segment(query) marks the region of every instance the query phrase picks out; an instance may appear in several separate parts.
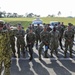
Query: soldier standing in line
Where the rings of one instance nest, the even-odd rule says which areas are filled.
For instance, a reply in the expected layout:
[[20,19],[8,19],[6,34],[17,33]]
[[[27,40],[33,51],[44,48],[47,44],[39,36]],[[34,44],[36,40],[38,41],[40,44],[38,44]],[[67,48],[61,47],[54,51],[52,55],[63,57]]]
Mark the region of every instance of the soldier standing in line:
[[65,44],[65,45],[64,57],[66,58],[66,54],[69,46],[70,56],[72,59],[72,50],[74,38],[74,31],[72,29],[71,23],[69,23],[68,26],[67,30],[64,31]]
[[29,60],[32,60],[33,58],[33,48],[35,41],[35,34],[32,30],[31,28],[28,34],[27,32],[26,41],[27,39],[27,47],[29,48],[30,58]]
[[43,46],[45,45],[46,49],[44,53],[45,53],[45,58],[48,58],[47,54],[49,46],[49,39],[50,41],[49,33],[46,28],[45,26],[43,30],[40,34],[41,41],[40,45],[39,50],[39,60],[41,60],[41,54]]
[[58,24],[57,30],[59,31],[60,35],[59,40],[59,44],[62,50],[63,50],[62,43],[62,41],[64,29],[63,25],[61,25],[60,21]]
[[53,53],[55,49],[56,56],[58,57],[58,53],[57,49],[58,49],[59,44],[58,40],[59,42],[59,38],[60,36],[59,31],[56,30],[56,28],[55,26],[51,32],[50,30],[50,40],[51,52],[51,57],[53,57]]
[[36,37],[36,49],[38,49],[38,41],[41,42],[40,35],[41,31],[44,30],[40,27],[39,23],[35,31]]
[[25,32],[22,28],[22,25],[20,24],[18,24],[17,27],[18,30],[16,35],[17,39],[17,50],[18,48],[17,54],[18,52],[18,56],[20,59],[20,47],[23,55],[24,58],[25,56],[25,41],[24,40]]
[[32,24],[32,28],[31,26],[33,32],[35,33],[36,27],[35,29],[34,24]]
[[31,23],[28,28],[26,30],[26,34],[29,33],[30,29],[32,29]]
[[53,29],[50,28],[50,24],[48,24],[47,27],[47,31],[49,32]]
[[0,21],[0,75],[1,75],[2,67],[2,63],[4,62],[5,69],[4,74],[5,75],[10,75],[10,69],[11,63],[12,51],[10,45],[11,45],[10,42],[10,36],[12,35],[14,35],[7,30],[8,29],[3,29],[3,25],[5,25],[2,23],[5,23]]
[[[6,27],[10,34],[10,40],[11,48],[13,53],[13,57],[16,57],[15,52],[16,52],[15,47],[15,38],[17,30],[18,29],[12,29],[10,28],[10,24],[8,23],[7,22]],[[12,36],[11,34],[12,32]]]

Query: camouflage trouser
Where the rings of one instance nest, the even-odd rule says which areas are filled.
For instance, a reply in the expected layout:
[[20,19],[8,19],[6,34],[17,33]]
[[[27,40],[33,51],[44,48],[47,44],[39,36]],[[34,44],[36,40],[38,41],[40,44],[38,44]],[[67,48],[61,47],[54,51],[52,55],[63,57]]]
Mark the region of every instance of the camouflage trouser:
[[28,44],[27,46],[29,50],[30,58],[33,58],[33,49],[34,43],[30,43],[32,44]]
[[18,52],[17,50],[18,56],[19,58],[20,56],[20,47],[21,49],[22,53],[25,58],[25,47],[24,49],[25,45],[25,42],[23,41],[17,41],[17,46]]
[[40,36],[36,36],[36,47],[38,50],[38,41],[42,42],[41,41]]
[[[44,45],[47,46],[48,46],[49,49],[49,45],[46,45],[42,42],[41,43],[38,51],[39,53],[39,58],[41,58],[42,49]],[[45,50],[45,56],[47,56],[47,51],[49,50]]]
[[69,42],[65,41],[65,52],[64,50],[65,57],[68,49],[69,46],[70,56],[72,56],[72,53],[73,41]]
[[62,37],[60,37],[59,40],[59,44],[62,50],[63,47],[62,46]]
[[54,50],[56,54],[57,56],[58,54],[57,50],[58,48],[58,44],[56,43],[51,43],[51,55],[52,57]]
[[15,42],[12,41],[11,43],[11,47],[14,57],[15,55],[15,51],[16,53],[15,46]]
[[0,75],[1,75],[2,68],[2,64],[4,61],[5,70],[4,75],[10,75],[10,70],[11,60],[12,59],[7,56],[6,57],[2,56],[4,57],[0,57]]

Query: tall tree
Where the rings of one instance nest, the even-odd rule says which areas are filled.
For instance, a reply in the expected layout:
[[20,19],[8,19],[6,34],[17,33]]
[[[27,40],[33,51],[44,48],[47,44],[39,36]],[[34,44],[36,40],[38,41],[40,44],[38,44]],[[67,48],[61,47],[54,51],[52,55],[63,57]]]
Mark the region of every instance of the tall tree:
[[11,17],[12,15],[13,14],[9,12],[8,14],[7,12],[7,17]]
[[3,17],[6,17],[6,11],[3,11]]
[[30,13],[26,16],[29,17],[33,17],[35,15],[32,13]]
[[12,16],[14,17],[18,17],[18,14],[17,13],[13,13]]

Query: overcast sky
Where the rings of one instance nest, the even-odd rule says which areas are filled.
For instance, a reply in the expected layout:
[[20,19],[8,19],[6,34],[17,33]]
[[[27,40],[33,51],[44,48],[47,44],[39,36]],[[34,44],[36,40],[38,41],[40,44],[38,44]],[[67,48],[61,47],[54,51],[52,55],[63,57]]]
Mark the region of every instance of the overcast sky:
[[32,13],[43,16],[47,16],[48,14],[52,15],[51,14],[57,15],[58,11],[61,11],[61,15],[64,16],[71,16],[69,15],[74,16],[75,16],[75,0],[0,0],[0,8],[1,6],[0,10],[2,11],[11,12],[11,13],[15,12],[19,14],[23,14],[24,15],[26,13]]

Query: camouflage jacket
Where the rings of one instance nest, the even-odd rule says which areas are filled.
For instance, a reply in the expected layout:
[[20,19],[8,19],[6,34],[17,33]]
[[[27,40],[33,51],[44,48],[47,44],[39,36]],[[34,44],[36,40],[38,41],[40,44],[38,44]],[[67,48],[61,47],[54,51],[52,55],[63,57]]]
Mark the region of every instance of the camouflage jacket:
[[32,43],[36,42],[35,41],[35,33],[33,31],[32,33],[28,33],[26,37],[27,43],[27,44]]
[[73,41],[74,39],[74,31],[73,30],[67,31],[69,30],[65,30],[64,33],[64,37],[66,41]]
[[7,56],[11,56],[12,50],[11,52],[10,43],[10,34],[13,35],[7,30],[3,30],[1,31],[0,32],[0,57],[5,56],[6,57]]
[[54,33],[53,29],[50,33],[50,43],[53,44],[58,43],[59,38],[60,36],[59,31],[56,30]]
[[35,31],[37,37],[41,35],[40,34],[43,29],[39,27],[37,27]]
[[50,40],[49,32],[47,31],[42,31],[40,34],[41,41],[45,44],[49,44]]
[[60,35],[61,38],[63,36],[64,28],[63,26],[58,26],[57,29],[59,31]]
[[16,36],[18,40],[23,39],[25,35],[25,31],[23,30],[18,30]]

